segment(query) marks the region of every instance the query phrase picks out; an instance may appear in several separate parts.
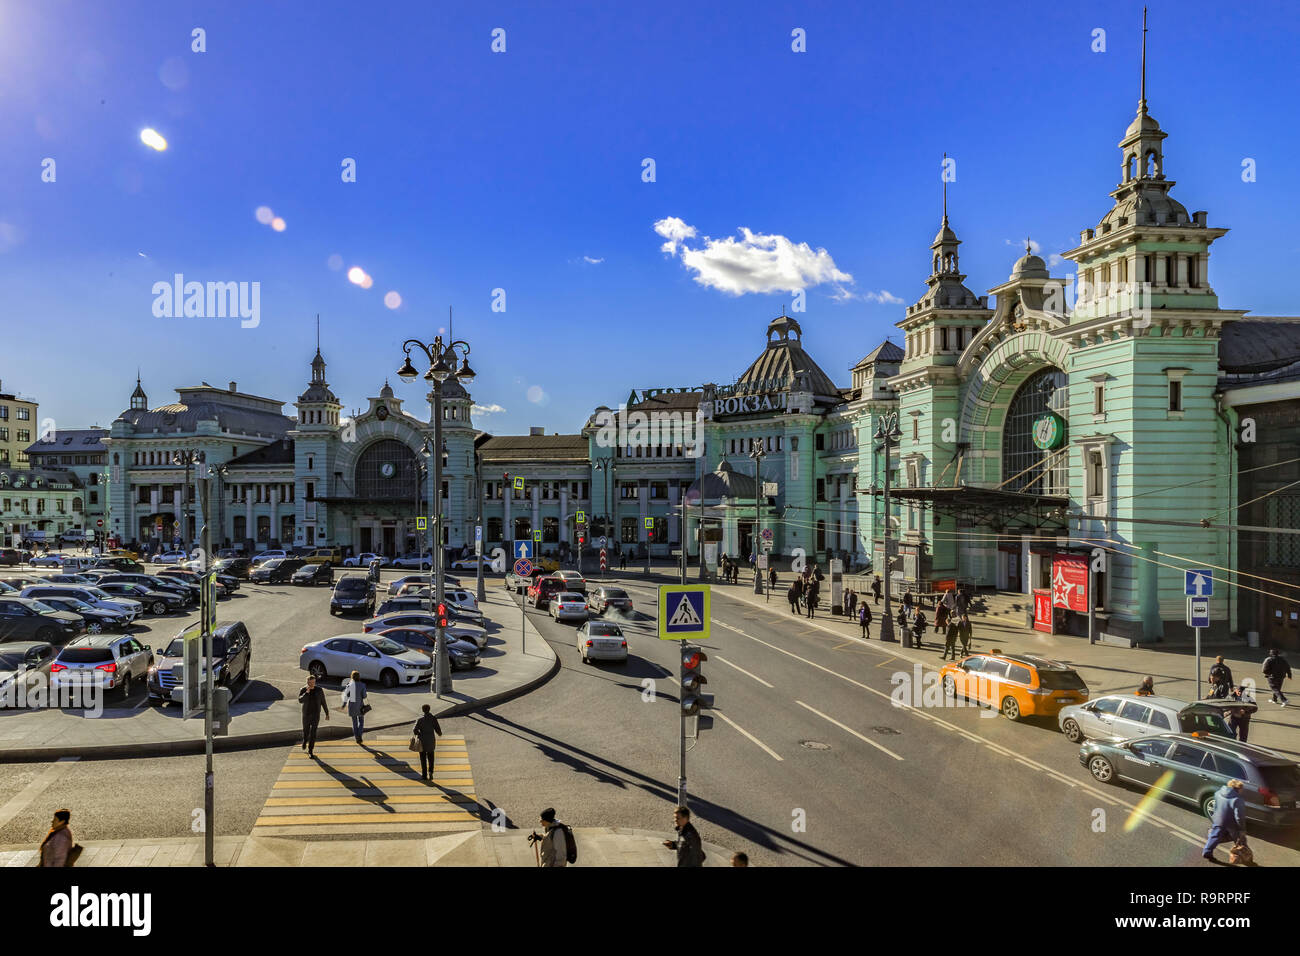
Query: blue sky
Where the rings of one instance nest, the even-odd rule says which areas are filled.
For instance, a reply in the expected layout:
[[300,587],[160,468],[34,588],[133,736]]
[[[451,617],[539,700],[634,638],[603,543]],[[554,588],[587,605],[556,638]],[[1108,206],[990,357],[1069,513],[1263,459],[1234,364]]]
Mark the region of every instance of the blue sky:
[[[597,404],[617,404],[631,388],[732,381],[763,347],[765,323],[793,298],[763,250],[785,250],[806,293],[805,345],[836,382],[886,335],[922,290],[939,215],[941,154],[958,162],[949,200],[968,284],[978,295],[1006,278],[1027,234],[1049,255],[1067,250],[1107,211],[1120,168],[1117,142],[1136,111],[1141,5],[732,3],[578,4],[30,2],[0,2],[0,251],[3,389],[34,397],[62,427],[107,424],[126,406],[138,364],[153,405],[173,400],[175,386],[238,380],[241,389],[291,402],[307,383],[318,312],[330,383],[349,409],[363,405],[401,362],[400,342],[437,333],[454,305],[456,334],[471,341],[475,402],[504,409],[475,419],[494,433],[577,429]],[[1210,277],[1224,307],[1294,314],[1297,128],[1296,22],[1286,4],[1157,3],[1151,9],[1147,100],[1166,133],[1165,160],[1177,199],[1233,231],[1214,246]],[[155,318],[152,287],[180,272],[189,280],[260,282],[260,326],[244,329],[236,318]],[[696,231],[668,253],[654,224],[676,219]],[[170,145],[158,153],[140,143],[141,129],[156,128]],[[281,233],[254,218],[263,205],[286,222]],[[354,265],[374,279],[366,290],[345,278]],[[412,409],[425,390],[393,382]],[[357,182],[341,182],[343,158],[356,160]],[[1241,181],[1245,157],[1257,161],[1257,182]],[[793,29],[805,30],[807,53],[791,51]],[[191,51],[193,28],[206,31],[206,52]],[[491,52],[493,29],[505,29],[505,53]],[[41,181],[43,159],[55,160],[55,182]],[[1096,28],[1106,30],[1104,54],[1091,51]],[[644,158],[655,160],[655,182],[642,182]],[[505,312],[491,311],[496,288],[505,289]]]

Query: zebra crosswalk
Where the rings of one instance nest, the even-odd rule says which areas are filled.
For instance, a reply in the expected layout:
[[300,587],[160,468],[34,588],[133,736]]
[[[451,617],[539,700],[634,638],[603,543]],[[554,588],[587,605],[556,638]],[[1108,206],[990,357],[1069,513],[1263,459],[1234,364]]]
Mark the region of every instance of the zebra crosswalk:
[[420,779],[420,755],[407,749],[409,737],[375,737],[358,744],[352,739],[317,742],[315,760],[296,748],[290,753],[253,828],[254,835],[363,836],[369,834],[427,832],[473,829],[480,825],[479,809],[464,736],[439,737],[432,783]]

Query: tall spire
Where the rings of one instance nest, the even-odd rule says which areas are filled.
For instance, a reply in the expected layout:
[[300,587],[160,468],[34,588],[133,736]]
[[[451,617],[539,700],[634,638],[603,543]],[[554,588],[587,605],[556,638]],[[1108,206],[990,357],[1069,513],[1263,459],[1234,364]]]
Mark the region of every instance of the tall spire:
[[320,318],[319,313],[316,316],[316,350],[319,355],[320,349]]
[[1146,112],[1146,46],[1147,24],[1147,9],[1144,5],[1143,16],[1142,47],[1141,68],[1141,83],[1140,92],[1139,111]]
[[943,224],[947,225],[948,221],[947,206],[947,190],[946,161],[947,159],[946,152],[944,152],[941,176],[943,199]]

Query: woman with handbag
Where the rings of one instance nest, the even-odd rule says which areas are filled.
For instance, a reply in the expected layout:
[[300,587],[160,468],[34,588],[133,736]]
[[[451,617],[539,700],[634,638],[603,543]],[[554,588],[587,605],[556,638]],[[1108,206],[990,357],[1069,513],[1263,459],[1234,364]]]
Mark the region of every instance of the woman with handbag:
[[416,722],[412,732],[410,748],[419,751],[420,755],[422,779],[432,782],[435,765],[436,741],[438,736],[442,734],[441,728],[436,718],[431,713],[430,704],[423,704],[422,708],[423,714]]
[[361,743],[364,730],[364,716],[372,708],[365,702],[367,695],[367,691],[358,671],[352,670],[350,680],[343,690],[342,702],[352,720],[354,736],[357,743]]

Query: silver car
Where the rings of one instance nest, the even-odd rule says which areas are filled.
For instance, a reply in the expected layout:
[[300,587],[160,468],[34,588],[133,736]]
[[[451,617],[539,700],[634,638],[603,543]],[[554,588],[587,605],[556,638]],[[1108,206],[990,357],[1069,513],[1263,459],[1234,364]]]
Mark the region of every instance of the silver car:
[[[364,633],[369,634],[384,630],[389,627],[406,626],[423,626],[436,627],[437,623],[436,616],[426,611],[407,611],[385,614],[366,621],[363,626]],[[471,624],[449,619],[444,632],[460,639],[472,642],[480,649],[485,648],[488,642],[487,632],[484,628]]]
[[1190,702],[1164,696],[1139,696],[1129,693],[1107,695],[1062,708],[1058,716],[1059,726],[1069,741],[1079,743],[1086,739],[1105,741],[1116,741],[1168,733],[1196,733],[1236,739],[1225,718],[1226,712],[1240,707],[1254,712],[1256,705],[1248,701],[1214,700]]
[[612,622],[594,620],[583,623],[577,630],[577,648],[584,663],[589,663],[594,660],[611,660],[627,662],[629,653],[627,641],[619,625]]
[[53,646],[47,642],[33,641],[19,641],[0,644],[0,707],[16,706],[27,701],[29,690],[38,685],[42,685],[47,681],[55,654]]
[[567,592],[562,592],[555,595],[550,602],[550,614],[556,622],[563,620],[574,620],[585,621],[588,617],[588,609],[585,596],[579,593]]
[[379,681],[386,688],[430,680],[432,673],[432,662],[427,655],[410,649],[390,639],[370,635],[360,636],[349,634],[326,639],[303,646],[299,665],[319,681],[328,676],[349,676],[353,670],[358,671],[363,681]]

